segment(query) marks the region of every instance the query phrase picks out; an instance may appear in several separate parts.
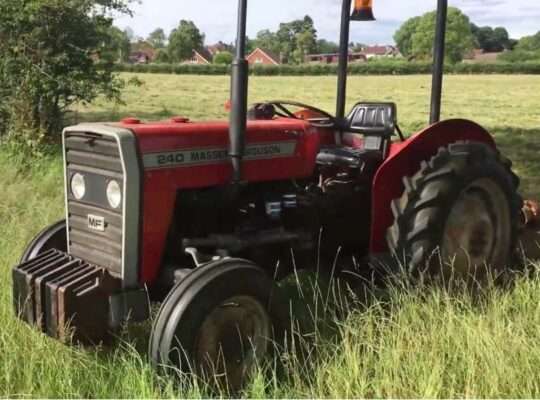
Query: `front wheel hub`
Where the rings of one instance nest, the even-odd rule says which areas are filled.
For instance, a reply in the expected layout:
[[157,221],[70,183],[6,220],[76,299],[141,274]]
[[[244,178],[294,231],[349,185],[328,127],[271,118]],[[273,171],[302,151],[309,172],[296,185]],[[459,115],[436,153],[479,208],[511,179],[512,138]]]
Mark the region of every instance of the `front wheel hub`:
[[196,362],[200,366],[202,375],[207,376],[226,376],[229,385],[239,389],[252,374],[256,367],[256,361],[262,359],[268,351],[269,341],[271,334],[271,323],[270,318],[264,307],[254,298],[246,296],[236,296],[225,301],[210,313],[202,325],[196,340]]

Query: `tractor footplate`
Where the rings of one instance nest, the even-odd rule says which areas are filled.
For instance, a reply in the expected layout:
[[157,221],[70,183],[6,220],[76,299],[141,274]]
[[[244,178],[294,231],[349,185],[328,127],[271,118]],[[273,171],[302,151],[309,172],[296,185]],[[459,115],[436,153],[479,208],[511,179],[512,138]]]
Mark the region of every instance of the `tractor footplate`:
[[28,323],[36,326],[42,331],[53,337],[63,341],[72,340],[85,343],[97,343],[108,340],[109,334],[109,298],[120,287],[119,280],[111,276],[106,269],[98,267],[58,250],[52,249],[33,259],[14,268],[13,273],[14,306],[18,317]]

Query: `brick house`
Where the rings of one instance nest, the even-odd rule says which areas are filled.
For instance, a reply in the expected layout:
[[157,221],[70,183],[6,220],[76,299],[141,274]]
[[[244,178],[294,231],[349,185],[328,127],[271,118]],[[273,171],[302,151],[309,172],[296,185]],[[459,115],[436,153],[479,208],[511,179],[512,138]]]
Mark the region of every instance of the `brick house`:
[[157,52],[151,44],[145,41],[139,41],[136,43],[132,44],[131,48],[131,52],[129,56],[129,61],[132,63],[145,64],[153,62],[155,60]]
[[247,60],[250,65],[281,65],[280,57],[266,50],[260,48],[256,48],[252,53],[247,56]]
[[205,49],[200,49],[202,50],[193,50],[193,53],[192,58],[186,61],[185,64],[189,64],[206,65],[211,64],[212,59],[212,55]]

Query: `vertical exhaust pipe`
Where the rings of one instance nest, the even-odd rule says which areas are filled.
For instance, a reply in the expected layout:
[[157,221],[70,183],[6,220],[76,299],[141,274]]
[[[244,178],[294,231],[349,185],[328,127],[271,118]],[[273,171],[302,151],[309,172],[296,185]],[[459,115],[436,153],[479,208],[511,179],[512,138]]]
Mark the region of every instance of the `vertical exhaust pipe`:
[[434,63],[432,81],[431,112],[430,115],[430,125],[440,121],[441,113],[442,90],[443,84],[444,65],[445,57],[445,44],[448,4],[448,0],[438,0],[438,3],[436,19],[436,31],[434,43]]
[[347,74],[349,54],[350,21],[350,16],[352,0],[343,0],[341,20],[340,39],[338,74],[337,100],[336,109],[336,117],[338,121],[343,122],[345,115],[347,84]]
[[229,155],[231,159],[233,170],[233,183],[239,183],[242,179],[242,161],[245,149],[245,141],[247,121],[248,79],[249,68],[248,63],[245,57],[246,35],[247,7],[247,0],[239,0],[236,48],[236,53],[235,58],[232,64],[231,91],[231,102],[230,125],[229,133],[230,143]]

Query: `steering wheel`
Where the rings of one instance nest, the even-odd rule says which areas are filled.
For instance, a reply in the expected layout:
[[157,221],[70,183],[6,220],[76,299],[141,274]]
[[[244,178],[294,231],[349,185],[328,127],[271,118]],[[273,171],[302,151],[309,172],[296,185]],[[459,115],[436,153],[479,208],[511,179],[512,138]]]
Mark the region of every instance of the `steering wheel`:
[[[270,101],[264,103],[271,105],[275,108],[275,115],[285,118],[288,118],[308,121],[311,124],[316,127],[327,128],[332,128],[336,126],[336,118],[327,112],[313,106],[293,101]],[[303,118],[299,113],[295,113],[289,110],[286,106],[291,106],[298,107],[305,110],[311,111],[316,114],[320,115],[320,117],[309,118]]]

